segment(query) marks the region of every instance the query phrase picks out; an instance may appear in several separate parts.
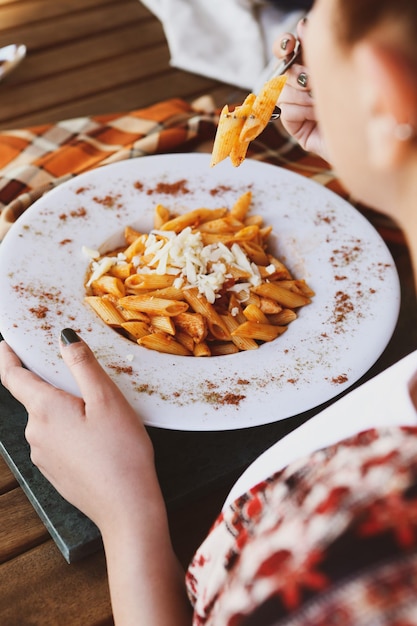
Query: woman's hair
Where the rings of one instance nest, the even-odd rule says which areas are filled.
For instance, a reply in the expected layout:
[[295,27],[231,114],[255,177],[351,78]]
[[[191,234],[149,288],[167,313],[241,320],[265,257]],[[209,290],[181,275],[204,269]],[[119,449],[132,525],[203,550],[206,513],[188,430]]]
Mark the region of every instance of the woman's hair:
[[417,66],[417,0],[336,0],[338,7],[338,16],[337,31],[344,42],[350,45],[360,40],[380,24],[390,21],[400,26],[403,31],[401,38],[401,44],[402,52],[406,54],[411,62]]

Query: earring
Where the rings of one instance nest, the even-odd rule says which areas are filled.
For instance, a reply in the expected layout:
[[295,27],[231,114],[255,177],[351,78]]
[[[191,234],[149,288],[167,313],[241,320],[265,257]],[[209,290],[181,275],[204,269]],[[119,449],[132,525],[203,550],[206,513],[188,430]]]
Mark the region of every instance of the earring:
[[394,137],[399,141],[405,142],[408,141],[415,136],[415,132],[411,124],[407,123],[396,123],[394,129]]

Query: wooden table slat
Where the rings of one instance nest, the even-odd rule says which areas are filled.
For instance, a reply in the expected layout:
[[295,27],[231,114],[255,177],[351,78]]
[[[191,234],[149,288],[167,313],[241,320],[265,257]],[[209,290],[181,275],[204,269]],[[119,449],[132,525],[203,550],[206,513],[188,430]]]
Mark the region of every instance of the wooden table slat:
[[0,455],[0,494],[6,493],[6,492],[11,490],[18,486],[18,483],[8,466],[2,457]]
[[[2,522],[0,525],[0,563],[12,558],[28,549],[45,541],[51,537],[48,532],[26,497],[20,487],[18,487],[0,496],[0,509],[2,513]],[[22,534],[22,528],[26,529]]]
[[133,52],[125,54],[122,59],[110,59],[66,72],[65,74],[45,78],[38,81],[38,89],[34,95],[32,85],[25,83],[3,91],[1,100],[0,117],[0,124],[6,121],[11,117],[19,117],[31,111],[46,110],[51,107],[108,90],[117,91],[120,87],[151,75],[166,71],[168,60],[168,53],[164,45],[150,50],[145,50],[140,54]]
[[[32,0],[30,1],[19,1],[0,4],[0,22],[2,30],[10,29],[24,25],[35,25],[39,22],[47,23],[48,21],[69,15],[84,17],[82,13],[86,14],[89,10],[94,11],[99,7],[100,13],[105,5],[114,5],[121,12],[126,9],[127,11],[132,3],[130,0],[72,0],[68,2],[45,0]],[[149,11],[137,0],[137,15],[144,16],[149,15]]]
[[123,25],[116,31],[105,32],[92,37],[70,42],[62,45],[59,54],[55,54],[49,50],[37,52],[29,52],[26,58],[17,71],[10,75],[6,85],[8,90],[22,82],[29,84],[33,81],[39,81],[45,78],[61,75],[65,78],[67,72],[76,71],[86,65],[86,59],[88,59],[88,65],[107,61],[111,59],[118,63],[124,64],[123,55],[130,52],[137,57],[139,63],[141,53],[150,47],[162,47],[166,44],[159,24],[154,21],[148,23],[141,31],[142,35],[139,41],[137,35],[138,29],[136,24]]
[[4,626],[21,626],[29,624],[33,626],[111,626],[113,623],[108,589],[104,556],[102,552],[96,554],[70,566],[63,561],[61,553],[51,540],[1,565],[0,574],[0,623]]
[[9,30],[5,29],[1,8],[0,9],[0,45],[5,45],[12,42],[25,44],[28,48],[28,54],[41,50],[50,50],[57,46],[85,38],[89,41],[91,37],[103,32],[118,32],[118,29],[128,24],[136,24],[138,29],[138,41],[140,41],[143,30],[149,22],[153,22],[162,28],[158,20],[148,13],[144,14],[137,8],[141,6],[139,0],[129,3],[121,9],[118,5],[112,4],[104,6],[98,13],[94,10],[86,11],[82,14],[73,14],[63,15],[51,21],[42,20],[34,24],[21,24],[13,30],[13,39],[11,39]]
[[10,120],[2,121],[0,115],[0,129],[13,128],[24,126],[34,125],[82,116],[88,111],[92,114],[101,114],[112,113],[124,110],[133,110],[148,106],[159,100],[178,97],[179,92],[184,100],[190,101],[202,95],[212,93],[215,97],[224,98],[232,91],[226,86],[219,88],[217,83],[205,78],[188,75],[179,71],[174,70],[168,75],[163,75],[123,86],[118,86],[117,91],[111,89],[74,100],[46,107],[38,111],[29,111],[25,114],[15,115]]

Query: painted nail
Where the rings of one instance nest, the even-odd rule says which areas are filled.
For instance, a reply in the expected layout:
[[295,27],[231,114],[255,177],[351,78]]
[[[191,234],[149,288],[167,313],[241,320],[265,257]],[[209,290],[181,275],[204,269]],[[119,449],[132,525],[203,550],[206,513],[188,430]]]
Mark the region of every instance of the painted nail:
[[306,73],[302,72],[298,75],[297,82],[301,87],[305,88],[307,85],[308,81],[308,77]]
[[68,328],[61,330],[61,341],[63,345],[67,345],[82,341],[81,340],[80,338],[75,331],[69,328]]
[[283,40],[282,38],[280,45],[281,49],[285,51],[287,48],[289,41],[290,41],[289,38],[284,38]]

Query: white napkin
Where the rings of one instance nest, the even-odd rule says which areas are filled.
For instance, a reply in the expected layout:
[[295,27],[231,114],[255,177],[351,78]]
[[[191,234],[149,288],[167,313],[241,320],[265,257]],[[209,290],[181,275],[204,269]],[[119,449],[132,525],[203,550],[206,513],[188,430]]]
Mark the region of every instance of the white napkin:
[[363,430],[393,426],[417,426],[417,413],[410,396],[409,385],[417,370],[417,351],[415,351],[347,395],[300,426],[268,449],[245,471],[232,488],[225,502],[223,509],[249,489],[277,471],[281,470],[293,461],[304,457],[315,451],[334,444]]
[[258,85],[265,71],[270,72],[269,63],[276,64],[271,51],[273,40],[286,31],[293,31],[298,21],[304,15],[302,11],[285,12],[265,3],[260,0],[141,0],[144,5],[157,16],[162,23],[170,51],[171,65],[180,69],[205,76],[240,88],[254,90]]

